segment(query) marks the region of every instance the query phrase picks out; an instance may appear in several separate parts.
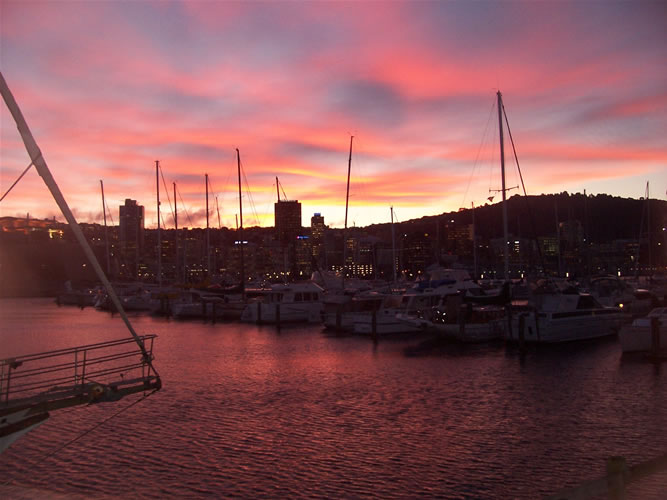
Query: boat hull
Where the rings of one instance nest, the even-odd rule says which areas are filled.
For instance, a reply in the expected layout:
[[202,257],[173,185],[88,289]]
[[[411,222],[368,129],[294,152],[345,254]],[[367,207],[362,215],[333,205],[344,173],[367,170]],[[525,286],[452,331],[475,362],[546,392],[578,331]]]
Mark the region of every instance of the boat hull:
[[533,343],[553,343],[568,342],[598,338],[617,334],[621,325],[626,319],[625,315],[615,310],[603,310],[581,311],[562,313],[545,313],[525,312],[512,319],[511,328],[506,331],[506,340],[511,341],[520,341],[521,331],[523,322],[523,341]]
[[319,302],[309,303],[305,302],[299,303],[270,303],[257,302],[246,305],[239,319],[244,322],[275,324],[279,323],[296,322],[300,322],[319,323],[322,318],[322,304]]
[[436,323],[430,328],[437,334],[445,338],[465,343],[480,343],[493,341],[503,338],[504,330],[504,320],[500,319],[483,323],[441,324]]
[[31,414],[32,409],[28,408],[17,412],[11,413],[2,417],[2,425],[0,425],[0,453],[4,452],[14,442],[29,432],[35,429],[49,418],[49,414],[45,413]]

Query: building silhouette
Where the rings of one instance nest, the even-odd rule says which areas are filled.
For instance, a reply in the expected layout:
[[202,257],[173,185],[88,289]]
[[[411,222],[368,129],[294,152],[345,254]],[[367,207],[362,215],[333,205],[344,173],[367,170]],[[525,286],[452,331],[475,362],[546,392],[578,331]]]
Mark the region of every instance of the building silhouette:
[[137,277],[140,259],[144,247],[144,207],[137,204],[136,200],[126,199],[124,205],[119,206],[119,239],[122,264],[122,268],[121,275]]
[[326,267],[326,263],[321,262],[325,256],[324,247],[324,235],[326,227],[325,225],[324,218],[320,213],[315,213],[311,218],[311,236],[312,254],[314,262],[318,264],[321,267]]
[[279,200],[274,205],[276,239],[283,245],[294,242],[299,235],[301,235],[302,230],[301,203],[295,200]]

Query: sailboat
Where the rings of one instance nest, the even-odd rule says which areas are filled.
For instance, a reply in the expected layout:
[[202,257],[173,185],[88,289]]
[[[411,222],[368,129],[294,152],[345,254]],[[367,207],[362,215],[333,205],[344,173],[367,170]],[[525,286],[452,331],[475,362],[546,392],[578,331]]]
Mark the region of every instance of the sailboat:
[[224,293],[219,304],[217,306],[222,315],[223,319],[240,319],[248,303],[248,297],[246,291],[245,263],[244,258],[244,246],[247,242],[243,238],[243,211],[241,183],[241,167],[240,150],[236,148],[238,187],[239,209],[239,227],[237,233],[238,238],[235,243],[238,245],[240,254],[240,273],[239,284],[232,293]]
[[45,422],[49,417],[49,412],[74,406],[116,401],[130,394],[160,390],[161,380],[153,364],[153,345],[156,335],[138,335],[132,326],[119,299],[87,241],[52,175],[42,154],[3,76],[0,71],[0,92],[15,122],[31,160],[30,166],[34,166],[50,191],[78,242],[131,334],[129,338],[11,358],[0,361],[0,452],[4,451],[18,439]]
[[[424,330],[435,333],[445,338],[465,343],[485,342],[500,339],[504,332],[504,305],[510,301],[508,229],[507,204],[506,194],[511,188],[506,187],[503,123],[503,113],[502,94],[498,90],[497,100],[499,131],[501,174],[502,212],[503,217],[504,269],[503,275],[504,283],[498,294],[488,295],[476,283],[471,280],[469,274],[454,270],[440,270],[441,277],[447,277],[451,283],[449,290],[445,287],[440,293],[436,304],[424,311],[402,313],[397,317],[406,323],[419,326]],[[474,273],[476,278],[476,249],[474,231],[474,204],[473,208],[473,237]]]
[[[591,339],[615,334],[625,320],[622,310],[616,307],[604,307],[592,296],[568,285],[550,280],[542,280],[534,285],[529,301],[531,305],[526,309],[508,318],[505,330],[505,339],[509,341],[539,343],[555,343]],[[507,240],[503,151],[502,140],[502,96],[498,91],[498,99],[501,145],[501,159],[503,167],[503,210],[505,230],[505,250],[506,260],[508,251]],[[507,259],[504,270],[507,274]]]

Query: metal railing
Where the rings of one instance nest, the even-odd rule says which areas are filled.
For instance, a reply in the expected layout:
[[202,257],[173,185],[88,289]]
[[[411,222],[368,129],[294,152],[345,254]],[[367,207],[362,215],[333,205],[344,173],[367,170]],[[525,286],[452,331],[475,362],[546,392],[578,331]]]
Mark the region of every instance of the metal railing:
[[111,341],[11,358],[0,361],[0,408],[4,408],[83,395],[100,396],[109,388],[115,391],[133,386],[142,385],[148,388],[159,381],[149,362],[153,359],[153,345],[156,335],[145,335],[140,337],[145,347],[148,360],[133,338]]

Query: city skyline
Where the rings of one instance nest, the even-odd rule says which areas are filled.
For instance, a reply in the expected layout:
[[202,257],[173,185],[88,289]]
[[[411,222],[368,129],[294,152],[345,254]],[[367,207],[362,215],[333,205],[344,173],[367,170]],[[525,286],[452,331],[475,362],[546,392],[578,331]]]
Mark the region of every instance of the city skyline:
[[[300,200],[304,220],[320,212],[331,227],[343,226],[349,140],[354,135],[348,226],[388,222],[390,205],[401,221],[482,204],[500,188],[497,119],[492,109],[496,90],[502,91],[528,194],[583,191],[639,198],[650,180],[653,198],[665,199],[667,152],[663,134],[667,124],[667,37],[663,34],[666,3],[467,2],[371,3],[271,3],[183,2],[93,3],[17,2],[10,0],[1,3],[2,70],[64,194],[81,222],[102,222],[100,178],[114,219],[124,198],[136,199],[146,210],[146,227],[155,227],[155,161],[160,159],[169,195],[175,181],[185,207],[195,227],[205,225],[204,174],[209,173],[211,225],[217,227],[216,195],[223,226],[234,227],[238,209],[235,147],[240,149],[249,195],[244,185],[244,225],[272,226],[277,175],[289,199]],[[33,169],[0,206],[0,216],[51,217],[60,213]],[[3,104],[1,184],[3,193],[30,163],[10,115]],[[508,186],[516,186],[519,180],[510,160],[511,147],[507,142]],[[163,184],[162,207],[167,227],[173,227]]]

